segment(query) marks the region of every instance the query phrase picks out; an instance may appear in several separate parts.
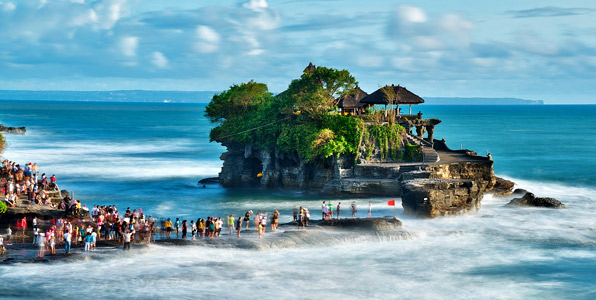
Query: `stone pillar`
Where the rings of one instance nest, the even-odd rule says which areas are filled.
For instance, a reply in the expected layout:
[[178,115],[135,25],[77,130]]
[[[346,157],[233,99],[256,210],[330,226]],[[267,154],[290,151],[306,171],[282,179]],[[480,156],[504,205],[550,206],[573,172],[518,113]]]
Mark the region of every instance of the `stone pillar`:
[[403,125],[405,129],[406,133],[411,135],[412,133],[412,125],[408,122],[410,121],[405,121],[405,123],[403,123]]
[[434,135],[434,125],[429,125],[425,127],[428,132],[428,136],[426,140],[431,143],[433,143]]
[[423,139],[423,136],[425,132],[425,127],[421,125],[417,125],[416,128],[417,136],[421,139]]

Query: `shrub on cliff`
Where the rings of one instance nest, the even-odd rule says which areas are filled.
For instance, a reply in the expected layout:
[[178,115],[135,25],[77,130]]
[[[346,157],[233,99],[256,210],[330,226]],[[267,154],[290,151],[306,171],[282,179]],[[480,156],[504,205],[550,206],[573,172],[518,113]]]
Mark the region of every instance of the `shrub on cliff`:
[[3,202],[0,202],[0,214],[2,214],[6,213],[7,209],[7,205]]

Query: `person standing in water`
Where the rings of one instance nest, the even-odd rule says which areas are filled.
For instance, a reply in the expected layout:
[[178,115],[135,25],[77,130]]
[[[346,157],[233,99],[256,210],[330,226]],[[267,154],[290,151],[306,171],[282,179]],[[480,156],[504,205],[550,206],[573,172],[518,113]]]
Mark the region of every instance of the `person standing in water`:
[[279,215],[279,211],[277,210],[275,210],[274,214],[273,212],[271,227],[272,231],[276,231],[277,229]]
[[245,231],[248,231],[249,230],[250,216],[253,212],[254,211],[250,210],[246,212],[244,218],[244,222],[246,225]]
[[180,226],[180,222],[179,218],[176,218],[175,225],[176,231],[176,235],[178,238]]
[[197,229],[196,225],[192,219],[190,223],[190,224],[192,236],[192,240],[195,240],[196,238],[196,233]]
[[229,234],[232,235],[234,230],[234,218],[233,214],[231,214],[227,217],[227,221],[229,232]]
[[172,222],[169,217],[165,222],[165,226],[166,234],[167,238],[171,238],[172,226]]
[[41,234],[38,236],[37,244],[39,248],[38,256],[39,258],[43,258],[45,255],[45,236],[43,233],[39,233]]
[[338,204],[336,210],[337,219],[339,220],[340,218],[340,208],[341,202],[338,202]]
[[323,201],[322,206],[322,220],[325,220],[327,212],[327,208],[326,203],[327,202]]
[[368,214],[368,218],[371,218],[372,212],[372,203],[369,199],[369,205]]
[[298,227],[299,231],[301,228],[303,231],[304,227],[304,210],[302,206],[301,205],[299,209],[298,222]]
[[237,237],[240,237],[240,233],[242,228],[242,219],[243,218],[239,217],[238,218],[236,221],[235,227],[237,235]]
[[71,244],[72,236],[69,230],[67,228],[64,234],[65,252],[65,254],[70,254]]
[[123,242],[124,240],[123,250],[125,250],[129,251],[130,250],[130,246],[132,235],[136,232],[133,230],[131,231],[127,229],[123,234]]
[[356,204],[356,203],[354,200],[351,205],[352,211],[352,218],[356,218],[357,209]]
[[182,222],[182,239],[186,239],[187,231],[187,222],[188,221],[184,220]]

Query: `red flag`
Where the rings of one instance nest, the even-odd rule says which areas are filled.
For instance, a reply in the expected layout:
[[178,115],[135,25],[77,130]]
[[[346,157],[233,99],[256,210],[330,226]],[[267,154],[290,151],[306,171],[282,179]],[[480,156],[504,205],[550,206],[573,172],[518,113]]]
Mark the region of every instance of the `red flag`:
[[390,206],[395,206],[395,200],[390,200],[386,203]]

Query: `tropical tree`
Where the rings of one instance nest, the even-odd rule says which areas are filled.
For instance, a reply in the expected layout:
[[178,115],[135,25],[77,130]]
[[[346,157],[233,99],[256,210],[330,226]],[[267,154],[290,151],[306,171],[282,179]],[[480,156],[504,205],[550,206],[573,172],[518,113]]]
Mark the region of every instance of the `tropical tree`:
[[268,88],[266,84],[254,82],[253,80],[239,85],[233,85],[227,90],[213,96],[212,100],[206,108],[205,115],[214,123],[229,119],[257,109],[267,98],[271,97],[271,93],[268,92]]

